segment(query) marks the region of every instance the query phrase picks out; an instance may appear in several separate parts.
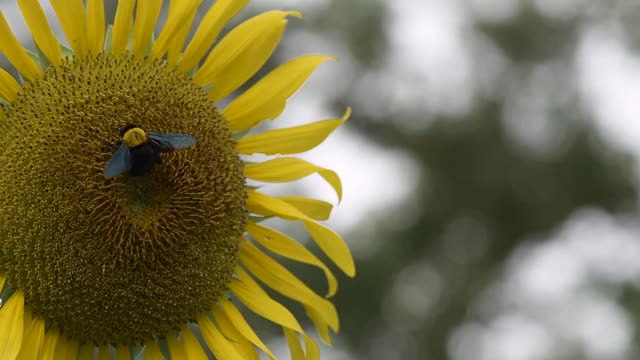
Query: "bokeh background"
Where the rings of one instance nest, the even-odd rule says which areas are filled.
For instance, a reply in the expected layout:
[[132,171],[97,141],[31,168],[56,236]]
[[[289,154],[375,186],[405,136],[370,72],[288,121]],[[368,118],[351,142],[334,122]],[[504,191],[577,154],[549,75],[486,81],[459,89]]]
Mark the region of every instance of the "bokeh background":
[[[323,359],[579,360],[640,359],[640,223],[638,203],[640,138],[640,2],[635,0],[254,0],[234,23],[261,11],[274,8],[302,10],[305,20],[291,19],[285,38],[265,71],[294,56],[310,53],[336,54],[341,62],[324,64],[293,98],[282,117],[263,126],[283,127],[341,115],[347,105],[353,106],[354,117],[321,146],[302,156],[341,173],[345,195],[329,222],[347,240],[357,261],[358,275],[353,280],[342,277],[335,301],[341,315],[341,332],[334,337],[334,347],[322,347]],[[33,46],[14,0],[0,0],[0,7],[26,46]],[[337,202],[328,185],[313,177],[296,183],[296,192]],[[279,330],[258,319],[261,334],[284,359],[288,356]],[[321,294],[327,286],[319,269],[290,265]],[[294,224],[276,223],[306,241],[307,235]],[[54,26],[64,38],[47,0],[42,0]],[[107,1],[111,17],[117,1]],[[266,189],[276,193],[286,190],[272,185]]]

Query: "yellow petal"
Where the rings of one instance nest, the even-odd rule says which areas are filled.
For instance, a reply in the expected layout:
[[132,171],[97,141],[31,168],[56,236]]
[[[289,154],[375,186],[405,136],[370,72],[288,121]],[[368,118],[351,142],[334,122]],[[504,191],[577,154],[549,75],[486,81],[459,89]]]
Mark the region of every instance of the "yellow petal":
[[103,0],[87,0],[87,16],[88,18],[87,27],[88,45],[90,53],[96,55],[102,51],[105,35],[106,28],[105,23],[104,5]]
[[16,359],[20,360],[22,359],[27,360],[38,359],[44,339],[44,329],[45,325],[44,320],[38,317],[33,318],[31,311],[25,311],[24,318],[24,327],[22,348]]
[[133,18],[133,11],[135,3],[135,0],[119,0],[115,16],[112,33],[112,45],[111,52],[116,55],[122,54],[126,48],[130,37],[132,20]]
[[235,271],[239,278],[233,278],[230,284],[230,288],[237,298],[251,310],[257,314],[275,323],[302,333],[302,329],[298,322],[288,309],[279,303],[273,300],[242,268],[238,266]]
[[160,34],[154,43],[151,54],[152,59],[157,59],[163,56],[167,51],[174,36],[181,30],[184,25],[186,20],[190,17],[194,10],[198,8],[202,0],[181,0],[175,2],[175,7],[170,13],[166,21]]
[[319,313],[313,309],[305,305],[305,311],[307,315],[312,321],[322,341],[329,345],[333,344],[332,343],[331,336],[328,323],[324,321]]
[[282,129],[270,130],[263,133],[247,137],[239,140],[237,147],[237,151],[242,154],[249,155],[256,153],[262,153],[267,155],[286,154],[294,154],[307,151],[315,147],[324,141],[332,132],[346,121],[351,116],[351,109],[348,108],[342,118],[338,119],[325,120],[299,126]]
[[94,360],[95,348],[93,345],[89,344],[82,344],[80,348],[78,358],[78,360]]
[[84,8],[82,0],[49,0],[56,13],[64,32],[71,47],[74,51],[76,56],[82,57],[88,53],[88,31]]
[[302,220],[305,227],[313,239],[327,256],[347,275],[351,277],[355,276],[355,265],[351,253],[341,237],[332,230],[318,223],[303,213],[293,206],[281,200],[255,191],[247,191],[248,197],[248,208],[250,212],[260,215],[275,213],[284,218],[292,218]]
[[56,37],[52,31],[42,8],[37,0],[18,0],[18,4],[34,39],[35,42],[40,49],[46,56],[52,64],[59,65],[61,60],[62,55],[61,48]]
[[304,352],[300,344],[297,334],[291,330],[286,328],[283,328],[285,336],[287,340],[289,347],[291,355],[291,360],[305,360]]
[[239,353],[236,349],[220,332],[207,316],[199,316],[198,321],[202,335],[209,348],[218,360],[244,360],[241,353]]
[[209,49],[226,23],[248,4],[248,0],[217,0],[204,16],[193,37],[186,49],[182,57],[178,66],[178,70],[185,73],[195,67]]
[[133,38],[133,45],[132,50],[135,57],[140,58],[146,54],[153,34],[154,28],[161,10],[162,4],[162,0],[139,0],[137,7]]
[[211,52],[206,60],[194,78],[195,83],[201,86],[213,84],[210,94],[210,99],[216,101],[229,94],[240,86],[260,69],[272,54],[283,35],[287,22],[287,16],[301,16],[300,12],[270,11],[254,17],[242,23],[228,33]]
[[98,348],[98,353],[97,360],[111,360],[111,353],[108,345],[103,345]]
[[58,341],[61,340],[61,336],[59,332],[50,330],[45,333],[44,338],[43,345],[40,354],[40,360],[53,360],[55,355],[55,350],[57,346]]
[[291,354],[291,360],[319,360],[320,351],[317,345],[314,340],[305,334],[301,334],[305,343],[305,350],[304,352],[301,346],[297,334],[289,329],[283,328],[289,347]]
[[327,256],[332,259],[339,268],[349,277],[354,277],[356,272],[355,269],[355,265],[350,251],[342,238],[331,229],[324,226],[314,221],[304,221],[304,226],[314,240]]
[[261,79],[254,85],[231,102],[224,111],[224,116],[228,120],[230,129],[234,131],[249,129],[264,120],[277,118],[285,108],[287,99],[296,92],[319,65],[332,57],[317,55],[307,55],[292,60],[280,66]]
[[305,343],[305,348],[306,360],[319,360],[320,358],[320,350],[318,346],[314,340],[307,335],[306,334],[302,334],[303,339]]
[[[173,36],[167,49],[168,53],[167,57],[167,61],[168,65],[172,67],[175,66],[179,59],[183,49],[185,41],[191,29],[193,21],[197,11],[197,8],[194,8],[188,15],[185,19],[183,24]],[[173,0],[171,3],[173,4],[185,0]],[[171,7],[177,7],[176,5]]]
[[54,352],[54,360],[58,360],[77,359],[78,355],[80,344],[76,338],[70,341],[63,337],[57,340]]
[[321,269],[324,273],[328,283],[328,292],[327,297],[332,297],[337,292],[337,281],[331,270],[314,255],[301,244],[288,236],[271,228],[264,227],[253,222],[249,221],[246,226],[246,231],[258,242],[266,248],[275,253],[284,257],[308,264],[316,266]]
[[15,359],[19,352],[23,341],[24,321],[24,295],[22,290],[16,291],[0,309],[0,359]]
[[2,12],[0,12],[0,49],[20,73],[25,76],[28,80],[33,81],[41,71],[39,67],[31,58],[19,42],[12,32]]
[[6,281],[6,276],[1,274],[0,274],[0,290],[1,292],[4,287],[4,285]]
[[339,328],[339,320],[335,307],[332,303],[316,294],[298,278],[278,262],[261,251],[255,246],[248,242],[243,242],[240,249],[240,258],[247,269],[263,282],[276,291],[317,311],[336,333]]
[[163,356],[159,346],[156,341],[148,341],[145,345],[144,355],[144,359],[147,360],[164,360],[164,356]]
[[[317,220],[327,220],[330,216],[333,205],[325,201],[299,196],[279,196],[277,199],[284,201],[291,205],[292,205],[308,217]],[[268,216],[276,216],[279,214],[273,213],[269,213],[266,208],[263,215]],[[280,216],[288,220],[296,220],[285,216]]]
[[179,340],[175,334],[171,333],[166,337],[169,349],[171,360],[188,360],[183,344]]
[[204,350],[198,340],[188,328],[184,327],[181,332],[182,336],[183,345],[185,350],[186,358],[189,360],[209,360]]
[[313,219],[318,220],[325,220],[329,219],[333,206],[333,205],[325,201],[309,198],[298,196],[280,196],[279,199],[284,201],[292,205],[305,214]]
[[215,322],[218,326],[220,331],[226,338],[230,340],[230,344],[241,354],[243,359],[254,360],[259,360],[259,356],[251,342],[250,342],[237,330],[223,311],[215,305],[211,311],[212,315],[214,316]]
[[313,339],[306,334],[302,334],[303,339],[305,343],[305,351],[303,352],[302,348],[299,341],[297,334],[289,329],[283,328],[289,347],[291,354],[291,358],[294,360],[298,359],[303,360],[319,360],[320,353],[319,348]]
[[235,305],[225,298],[221,298],[219,302],[222,307],[222,309],[233,325],[244,337],[268,355],[270,359],[275,359],[275,355],[271,351],[261,340],[255,333],[252,328],[247,322],[240,311],[235,306]]
[[0,68],[0,97],[11,102],[16,98],[21,88],[15,79],[4,69]]
[[121,344],[117,346],[115,360],[131,360],[131,355],[129,347]]
[[300,179],[314,173],[318,173],[322,177],[332,186],[338,196],[339,201],[342,197],[342,185],[339,177],[334,171],[320,167],[316,165],[300,159],[289,157],[280,157],[265,162],[250,164],[245,164],[244,171],[246,177],[257,181],[266,182],[288,182]]

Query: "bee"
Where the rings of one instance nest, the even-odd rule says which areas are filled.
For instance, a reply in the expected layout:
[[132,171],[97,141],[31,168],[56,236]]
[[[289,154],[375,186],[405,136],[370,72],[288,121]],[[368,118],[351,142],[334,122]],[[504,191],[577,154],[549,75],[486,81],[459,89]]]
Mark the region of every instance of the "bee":
[[152,170],[155,164],[159,164],[162,162],[161,153],[166,152],[171,152],[175,150],[188,148],[194,145],[196,141],[192,136],[184,134],[168,133],[161,134],[157,133],[146,132],[135,124],[128,123],[119,130],[119,134],[122,140],[117,143],[112,143],[105,141],[105,144],[115,149],[115,151],[111,158],[106,164],[104,170],[104,177],[109,178],[117,177],[125,172],[132,176],[140,176],[145,174]]

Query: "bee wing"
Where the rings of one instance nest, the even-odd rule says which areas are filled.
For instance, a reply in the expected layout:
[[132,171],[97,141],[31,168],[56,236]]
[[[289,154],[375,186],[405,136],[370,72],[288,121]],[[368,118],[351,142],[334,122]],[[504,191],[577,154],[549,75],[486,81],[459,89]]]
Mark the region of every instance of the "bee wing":
[[192,147],[196,142],[192,136],[184,134],[168,133],[164,134],[152,133],[148,133],[148,138],[158,145],[161,151],[165,151],[165,152]]
[[107,178],[111,178],[116,177],[124,173],[129,171],[131,169],[132,163],[130,151],[127,145],[123,143],[119,147],[115,152],[111,158],[106,164],[104,170],[104,176]]

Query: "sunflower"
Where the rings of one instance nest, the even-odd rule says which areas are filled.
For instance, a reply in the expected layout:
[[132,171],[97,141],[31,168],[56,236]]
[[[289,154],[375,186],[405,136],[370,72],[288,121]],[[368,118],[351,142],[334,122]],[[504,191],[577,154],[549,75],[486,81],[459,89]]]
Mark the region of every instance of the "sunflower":
[[[145,359],[205,359],[212,354],[219,359],[259,359],[259,351],[274,359],[272,351],[261,341],[243,315],[248,310],[281,326],[294,359],[319,359],[319,348],[288,309],[269,294],[278,293],[300,303],[324,342],[331,344],[330,331],[337,332],[340,324],[335,307],[328,299],[337,292],[337,278],[321,260],[293,238],[264,225],[263,220],[277,218],[301,223],[321,250],[342,272],[351,277],[356,273],[352,256],[341,237],[318,221],[328,219],[332,203],[298,196],[271,196],[259,191],[261,183],[285,183],[318,173],[342,198],[341,182],[335,172],[291,156],[317,146],[350,116],[349,108],[341,118],[323,120],[295,127],[257,132],[255,126],[282,113],[289,98],[321,63],[333,58],[320,55],[303,55],[280,65],[236,96],[237,90],[255,76],[276,48],[291,17],[302,17],[297,11],[268,11],[240,23],[223,37],[219,36],[226,23],[243,9],[249,0],[217,0],[206,12],[190,40],[186,41],[201,0],[174,0],[169,3],[168,15],[157,37],[153,35],[163,1],[119,0],[113,25],[105,26],[104,1],[100,0],[50,0],[70,47],[63,47],[54,36],[38,0],[17,0],[36,45],[32,53],[21,46],[0,12],[0,49],[19,73],[18,79],[0,68],[0,205],[0,359],[127,359],[143,355]],[[105,177],[104,168],[115,151],[104,143],[119,141],[118,129],[129,122],[152,132],[188,134],[197,141],[193,148],[162,154],[162,164],[142,176]],[[328,293],[321,297],[281,264],[282,258],[318,267],[326,276]],[[251,154],[267,155],[261,163],[246,160]],[[222,99],[229,104],[222,110],[217,105]]]

